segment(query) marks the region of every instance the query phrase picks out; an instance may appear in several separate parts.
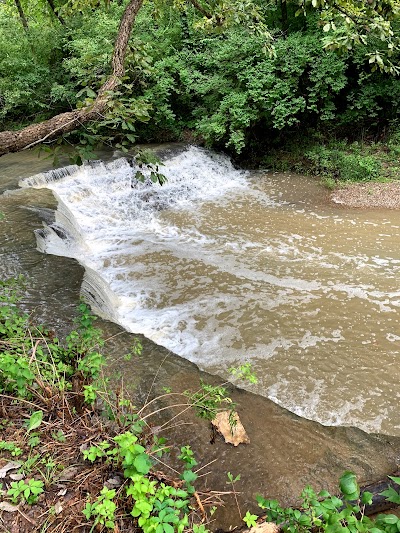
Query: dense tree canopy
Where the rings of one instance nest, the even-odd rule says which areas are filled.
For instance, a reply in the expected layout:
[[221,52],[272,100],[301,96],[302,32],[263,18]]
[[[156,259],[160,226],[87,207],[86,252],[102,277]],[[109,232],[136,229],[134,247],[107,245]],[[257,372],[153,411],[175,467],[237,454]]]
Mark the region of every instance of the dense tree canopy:
[[211,145],[224,146],[237,152],[260,138],[300,127],[348,127],[355,122],[362,128],[397,120],[399,96],[399,33],[400,0],[303,0],[299,1],[221,0],[208,1],[154,0],[142,5],[142,0],[118,1],[78,0],[3,0],[0,4],[0,120],[5,131],[0,132],[0,155],[44,143],[73,143],[85,158],[98,143],[108,143],[123,149],[138,140],[170,140],[195,135]]

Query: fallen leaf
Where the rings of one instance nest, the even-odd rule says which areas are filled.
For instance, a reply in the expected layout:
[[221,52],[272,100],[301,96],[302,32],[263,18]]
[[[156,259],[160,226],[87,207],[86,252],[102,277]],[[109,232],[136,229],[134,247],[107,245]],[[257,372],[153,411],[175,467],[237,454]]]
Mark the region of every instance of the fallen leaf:
[[63,510],[63,509],[62,505],[60,501],[57,501],[54,507],[54,510],[56,515],[60,514]]
[[119,477],[114,477],[109,479],[105,482],[105,486],[110,489],[119,487],[123,484],[123,480],[122,478],[118,476]]
[[12,480],[17,481],[21,480],[25,478],[25,475],[23,474],[10,474],[9,476]]
[[68,467],[61,473],[59,477],[59,481],[64,481],[64,480],[68,481],[76,477],[76,476],[79,472],[79,468],[77,467],[71,466],[69,467]]
[[[233,416],[230,411],[223,411],[218,413],[212,421],[212,423],[215,427],[222,435],[227,443],[230,443],[237,447],[241,443],[249,444],[250,440],[241,422],[237,413],[233,413]],[[234,422],[232,426],[232,421]]]
[[67,488],[64,488],[60,490],[57,494],[59,496],[65,496],[65,495],[67,492]]
[[8,463],[5,466],[0,469],[0,479],[6,477],[8,471],[11,470],[15,470],[21,466],[21,463],[16,461],[12,461]]
[[18,511],[18,506],[15,506],[7,502],[0,502],[0,509],[1,511],[10,512],[14,512]]

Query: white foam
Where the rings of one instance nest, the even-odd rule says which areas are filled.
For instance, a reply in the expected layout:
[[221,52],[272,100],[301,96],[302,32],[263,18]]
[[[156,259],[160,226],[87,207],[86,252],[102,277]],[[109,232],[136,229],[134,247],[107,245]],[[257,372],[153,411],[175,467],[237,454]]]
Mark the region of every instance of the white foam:
[[[356,382],[353,400],[349,397],[332,409],[327,399],[328,381],[341,370],[329,361],[329,353],[353,336],[356,349],[373,350],[375,342],[374,332],[366,340],[363,336],[368,319],[384,312],[386,321],[391,319],[400,304],[400,291],[380,285],[379,278],[394,279],[399,259],[377,251],[353,250],[353,245],[335,248],[331,240],[332,222],[354,232],[352,219],[300,210],[253,187],[245,172],[235,169],[227,158],[195,147],[190,147],[177,155],[167,158],[160,169],[169,181],[164,185],[134,181],[137,168],[123,158],[106,164],[100,162],[45,173],[21,181],[21,187],[50,188],[59,202],[54,221],[37,232],[38,249],[44,252],[75,258],[86,268],[82,291],[99,314],[118,323],[133,333],[140,333],[204,368],[223,373],[235,362],[262,361],[261,370],[266,376],[257,391],[296,413],[326,424],[354,423],[365,428],[381,429],[380,413],[365,415]],[[317,360],[314,376],[304,376],[312,386],[297,386],[298,374],[309,359],[301,359],[304,353],[311,357],[326,357],[328,362]],[[279,365],[283,356],[282,375],[269,376],[270,363]],[[269,231],[269,221],[273,216],[282,222]],[[385,339],[391,343],[399,338],[389,332]],[[255,211],[255,223],[245,224]]]

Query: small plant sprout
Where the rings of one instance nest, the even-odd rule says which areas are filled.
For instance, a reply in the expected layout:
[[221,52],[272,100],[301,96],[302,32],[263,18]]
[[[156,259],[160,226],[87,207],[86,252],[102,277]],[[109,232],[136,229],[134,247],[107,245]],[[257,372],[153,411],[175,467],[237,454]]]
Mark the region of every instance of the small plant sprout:
[[223,405],[229,406],[229,410],[234,411],[235,407],[236,407],[231,398],[227,396],[227,392],[226,388],[220,385],[215,386],[208,384],[201,380],[201,387],[197,392],[185,391],[185,393],[197,416],[210,421],[214,419]]
[[38,445],[41,441],[39,434],[37,432],[33,432],[30,436],[28,440],[28,444],[30,448],[33,448]]
[[228,480],[226,483],[231,485],[232,486],[232,490],[235,500],[237,509],[240,517],[242,516],[237,496],[237,493],[234,484],[239,481],[242,475],[238,474],[235,478],[229,471],[227,474]]
[[13,503],[17,503],[23,499],[29,504],[37,503],[36,502],[39,496],[43,491],[43,487],[44,485],[42,481],[33,479],[26,481],[22,480],[15,482],[11,482],[11,488],[6,492],[10,496]]
[[58,442],[62,443],[66,442],[66,437],[62,429],[60,429],[56,432],[52,432],[51,434],[54,440],[58,441]]
[[14,443],[1,440],[0,441],[0,451],[6,451],[10,452],[13,457],[17,457],[23,454],[23,450]]
[[246,524],[248,528],[256,526],[257,520],[257,515],[251,514],[248,510],[243,518],[243,520]]
[[115,515],[116,505],[113,500],[116,494],[116,490],[110,490],[106,487],[103,487],[100,494],[93,503],[87,502],[85,507],[82,511],[87,520],[94,517],[94,522],[91,531],[99,524],[104,526],[110,529],[114,529],[115,525]]
[[252,384],[257,384],[258,380],[255,374],[252,370],[252,366],[251,363],[246,363],[238,367],[230,367],[229,371],[231,375],[239,380],[247,381]]

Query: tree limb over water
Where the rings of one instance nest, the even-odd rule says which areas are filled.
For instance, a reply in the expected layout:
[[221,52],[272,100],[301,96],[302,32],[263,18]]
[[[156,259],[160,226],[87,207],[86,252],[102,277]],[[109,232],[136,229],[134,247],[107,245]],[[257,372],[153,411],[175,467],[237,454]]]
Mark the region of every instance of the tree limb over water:
[[119,84],[125,72],[124,64],[129,40],[135,19],[142,5],[143,0],[131,0],[127,5],[121,19],[114,47],[112,59],[112,72],[100,89],[95,99],[90,105],[68,112],[59,114],[46,121],[30,125],[18,131],[6,131],[0,132],[0,156],[13,152],[25,150],[45,141],[50,140],[74,130],[86,123],[100,118],[105,110],[113,92]]

